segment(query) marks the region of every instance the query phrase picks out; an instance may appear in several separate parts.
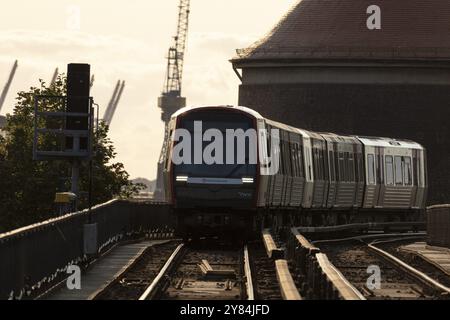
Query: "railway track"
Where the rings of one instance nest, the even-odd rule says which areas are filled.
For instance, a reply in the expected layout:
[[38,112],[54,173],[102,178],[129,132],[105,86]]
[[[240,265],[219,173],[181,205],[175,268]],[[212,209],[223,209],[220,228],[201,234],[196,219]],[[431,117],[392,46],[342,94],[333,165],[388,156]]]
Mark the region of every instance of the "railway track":
[[253,272],[253,278],[256,297],[254,298],[257,300],[282,300],[280,289],[273,260],[269,258],[262,243],[258,242],[259,243],[253,243],[249,245],[249,249],[251,257],[251,268]]
[[112,283],[105,288],[94,297],[95,300],[137,300],[142,294],[153,279],[157,276],[159,271],[170,256],[174,249],[179,245],[180,241],[174,241],[172,242],[153,246],[146,250],[133,264],[129,266],[127,270],[116,278]]
[[138,300],[235,300],[254,299],[253,282],[247,247],[238,247],[225,244],[206,242],[192,243],[182,244],[177,247],[153,281]]
[[[437,281],[397,258],[385,251],[377,247],[380,236],[375,235],[369,236],[327,241],[317,241],[313,243],[320,247],[321,251],[326,254],[335,267],[339,270],[348,281],[363,294],[366,299],[371,300],[427,300],[440,299],[448,297],[449,289]],[[392,235],[389,237],[402,241],[406,241],[405,236],[400,235],[396,238]]]
[[379,248],[398,258],[431,278],[436,280],[443,285],[450,288],[450,276],[430,262],[410,252],[404,251],[400,248],[405,245],[409,243],[404,240],[393,239],[394,241],[390,240],[382,241],[377,241],[374,245]]

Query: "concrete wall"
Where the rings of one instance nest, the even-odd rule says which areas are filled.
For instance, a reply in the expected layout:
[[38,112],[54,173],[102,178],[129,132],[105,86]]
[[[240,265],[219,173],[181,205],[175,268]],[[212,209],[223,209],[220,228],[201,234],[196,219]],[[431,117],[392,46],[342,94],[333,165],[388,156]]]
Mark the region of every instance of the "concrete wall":
[[428,244],[432,246],[446,247],[450,249],[450,205],[439,205],[437,206],[429,207],[427,211],[428,227],[428,233],[429,237]]
[[259,111],[263,116],[301,128],[318,131],[325,131],[343,134],[367,135],[409,139],[419,142],[427,148],[430,187],[429,204],[450,202],[450,127],[448,123],[450,116],[450,69],[428,68],[377,68],[331,67],[327,68],[288,66],[290,67],[243,68],[243,82],[239,90],[239,104]]

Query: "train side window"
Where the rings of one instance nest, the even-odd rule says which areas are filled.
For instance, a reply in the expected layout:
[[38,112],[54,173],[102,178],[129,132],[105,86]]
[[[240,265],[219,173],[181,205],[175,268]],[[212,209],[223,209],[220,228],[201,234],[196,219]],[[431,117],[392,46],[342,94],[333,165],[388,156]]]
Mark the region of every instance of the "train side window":
[[345,178],[345,167],[344,158],[344,154],[343,152],[339,152],[339,181],[344,182],[342,181],[346,181]]
[[298,155],[299,161],[298,159],[299,169],[299,176],[301,177],[305,177],[306,174],[304,170],[304,160],[303,151],[303,147],[302,145],[298,145]]
[[356,181],[355,180],[355,166],[354,155],[353,153],[349,153],[349,180],[352,182]]
[[294,175],[293,173],[292,158],[292,154],[290,144],[287,140],[285,143],[286,147],[286,151],[287,155],[286,154],[287,170],[287,174],[288,176],[292,176]]
[[[417,170],[418,182],[418,186],[422,186],[422,182],[421,167],[421,163],[420,159],[421,158],[417,158]],[[420,157],[420,155],[418,156]]]
[[402,161],[402,157],[400,156],[395,156],[395,184],[398,185],[403,185],[403,176]]
[[291,155],[292,169],[293,170],[292,175],[293,177],[297,177],[297,171],[298,173],[297,166],[297,159],[296,144],[292,143],[290,143],[290,151]]
[[404,167],[405,175],[404,177],[405,185],[410,186],[412,185],[412,181],[411,166],[411,158],[409,157],[405,157],[404,160]]
[[364,161],[364,157],[363,153],[362,153],[358,155],[359,166],[360,178],[360,182],[365,183],[365,170]]
[[350,153],[346,152],[344,154],[344,181],[350,181],[349,176],[350,178],[349,169],[349,154]]
[[329,163],[330,175],[330,179],[331,181],[335,181],[335,171],[334,158],[333,151],[329,151]]
[[322,145],[321,154],[322,163],[323,171],[323,178],[328,181],[330,178],[329,179],[329,174],[326,150],[324,145]]
[[386,184],[389,185],[394,185],[394,181],[393,162],[393,157],[391,156],[387,156],[385,157],[386,175]]
[[368,154],[367,158],[368,168],[368,183],[371,184],[375,184],[375,162],[374,155],[372,154]]

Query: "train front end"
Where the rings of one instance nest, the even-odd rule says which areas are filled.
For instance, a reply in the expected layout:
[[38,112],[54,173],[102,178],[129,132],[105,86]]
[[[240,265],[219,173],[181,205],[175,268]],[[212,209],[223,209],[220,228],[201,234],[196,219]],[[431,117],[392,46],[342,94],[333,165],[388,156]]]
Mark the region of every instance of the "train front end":
[[172,135],[173,141],[170,155],[172,160],[170,179],[172,202],[177,221],[177,235],[182,237],[223,236],[236,236],[249,231],[253,226],[253,218],[256,205],[258,172],[256,119],[250,114],[238,109],[230,107],[204,107],[189,110],[177,116],[175,131]]

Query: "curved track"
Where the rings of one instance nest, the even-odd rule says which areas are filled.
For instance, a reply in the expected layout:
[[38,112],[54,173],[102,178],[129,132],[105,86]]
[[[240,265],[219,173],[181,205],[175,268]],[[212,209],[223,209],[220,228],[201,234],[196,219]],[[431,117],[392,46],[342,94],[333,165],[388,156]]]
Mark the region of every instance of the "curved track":
[[[394,237],[396,241],[405,241],[405,235],[392,235],[378,236],[373,236],[321,241],[316,241],[315,244],[319,245],[322,252],[326,253],[330,260],[334,265],[345,277],[350,282],[364,295],[366,299],[379,300],[403,300],[414,299],[428,300],[445,298],[448,292],[446,287],[404,262],[396,258],[384,251],[374,245],[379,238]],[[406,235],[407,239],[415,238],[420,236]],[[362,239],[367,240],[373,240],[369,243],[364,243]]]

